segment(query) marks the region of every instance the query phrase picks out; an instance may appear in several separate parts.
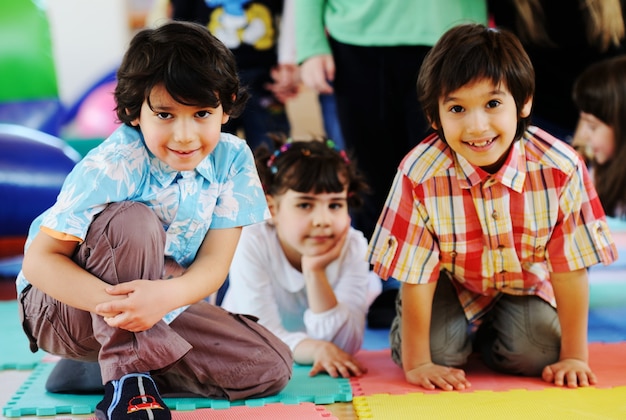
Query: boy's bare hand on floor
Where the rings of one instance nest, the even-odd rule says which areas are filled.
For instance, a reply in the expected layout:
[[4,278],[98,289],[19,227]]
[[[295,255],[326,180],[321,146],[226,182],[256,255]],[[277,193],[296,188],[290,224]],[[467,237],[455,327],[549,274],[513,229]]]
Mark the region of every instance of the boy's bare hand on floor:
[[587,363],[581,360],[575,359],[563,359],[551,365],[546,366],[542,373],[542,379],[547,382],[553,383],[557,386],[566,386],[570,388],[584,387],[597,384],[597,377],[592,371]]
[[422,387],[429,390],[440,389],[448,391],[457,390],[464,390],[471,387],[471,383],[466,379],[464,370],[460,369],[438,365],[431,362],[423,364],[405,373],[406,378],[408,382]]
[[367,372],[367,369],[360,364],[352,355],[342,350],[337,346],[332,343],[326,342],[316,351],[314,363],[309,375],[314,376],[322,372],[326,372],[333,378],[339,377],[348,378],[351,376],[359,376]]

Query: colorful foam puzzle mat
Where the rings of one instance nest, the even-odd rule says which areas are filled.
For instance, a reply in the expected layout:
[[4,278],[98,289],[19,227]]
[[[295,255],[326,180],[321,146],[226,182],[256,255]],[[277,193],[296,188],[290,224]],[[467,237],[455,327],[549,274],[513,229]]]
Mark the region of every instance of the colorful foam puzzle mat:
[[[348,402],[352,400],[352,392],[349,379],[339,378],[332,378],[325,374],[309,377],[310,366],[294,365],[292,378],[284,390],[274,396],[233,401],[204,398],[163,398],[167,405],[173,410],[186,411],[208,408],[217,410],[240,406],[253,407],[259,407],[274,403],[281,403],[287,405],[294,405],[306,402],[321,405],[339,402]],[[89,414],[94,412],[96,404],[102,399],[102,395],[53,394],[45,391],[45,383],[54,366],[52,362],[38,364],[30,376],[7,403],[3,410],[4,416],[8,418],[30,415],[47,416],[62,414]]]
[[[286,419],[309,420],[339,420],[335,416],[323,407],[310,403],[303,403],[296,405],[287,405],[278,403],[257,407],[232,407],[227,410],[202,409],[188,412],[175,411],[171,413],[173,420],[268,420]],[[96,420],[95,417],[88,420]]]
[[[403,394],[419,392],[426,393],[438,393],[444,391],[426,391],[405,381],[404,373],[391,359],[389,349],[376,351],[362,351],[357,354],[357,359],[368,367],[368,373],[360,377],[350,378],[353,396],[366,396],[378,394]],[[483,364],[478,355],[474,354],[465,368],[466,376],[473,386],[466,392],[489,391],[506,391],[519,389],[532,390],[541,390],[553,387],[539,378],[514,376],[502,374],[492,371]],[[597,376],[599,381],[595,388],[608,388],[626,385],[626,342],[618,343],[590,343],[589,348],[590,365]]]

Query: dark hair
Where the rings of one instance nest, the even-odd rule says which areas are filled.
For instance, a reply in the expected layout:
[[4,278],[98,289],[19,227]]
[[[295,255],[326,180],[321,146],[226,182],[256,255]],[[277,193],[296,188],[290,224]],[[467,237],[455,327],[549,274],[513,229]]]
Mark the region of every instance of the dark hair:
[[[445,141],[440,122],[439,108],[439,99],[474,81],[485,79],[491,80],[495,85],[504,83],[513,96],[518,112],[522,110],[524,104],[534,95],[535,79],[533,65],[518,39],[508,31],[490,28],[480,24],[462,24],[448,30],[428,53],[420,69],[417,86],[419,99],[426,115],[431,123],[435,125],[437,133]],[[519,117],[515,140],[519,139],[530,123],[530,116],[523,118]]]
[[370,191],[363,176],[357,169],[356,163],[343,151],[337,150],[331,140],[319,139],[296,141],[286,141],[282,139],[275,139],[275,150],[274,154],[266,144],[262,144],[255,149],[255,160],[260,179],[266,194],[273,196],[283,194],[289,189],[299,192],[311,192],[315,193],[330,192],[340,192],[347,188],[348,196],[348,207],[357,208],[363,204],[362,194]]
[[173,99],[184,105],[217,107],[221,104],[225,113],[233,117],[240,115],[248,98],[248,93],[240,86],[235,59],[231,51],[227,48],[202,25],[188,22],[171,22],[154,29],[145,29],[137,33],[131,41],[130,45],[117,72],[117,84],[114,94],[116,102],[116,111],[118,119],[125,124],[130,126],[132,121],[139,117],[142,104],[149,96],[154,86],[162,84]]
[[594,168],[594,181],[597,192],[606,213],[610,216],[616,216],[618,212],[626,216],[626,170],[623,165],[626,160],[626,124],[622,121],[626,116],[626,56],[619,56],[592,64],[578,76],[573,88],[573,101],[580,111],[593,115],[613,129],[615,141],[615,154],[603,164],[599,164],[592,158],[592,164]]

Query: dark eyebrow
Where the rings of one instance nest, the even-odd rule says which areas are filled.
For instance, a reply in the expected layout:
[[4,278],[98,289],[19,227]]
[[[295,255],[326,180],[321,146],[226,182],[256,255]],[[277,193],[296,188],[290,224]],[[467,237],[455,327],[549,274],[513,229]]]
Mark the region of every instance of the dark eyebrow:
[[[317,199],[315,195],[306,194],[302,193],[304,194],[299,194],[294,198],[301,200],[313,201]],[[347,201],[347,197],[334,197],[330,199],[332,200],[330,201]]]
[[[507,93],[506,92],[499,89],[495,89],[487,93],[490,96],[499,96],[504,95]],[[453,96],[447,96],[443,99],[442,103],[445,104],[449,102],[453,102],[458,101],[458,98],[457,98]]]

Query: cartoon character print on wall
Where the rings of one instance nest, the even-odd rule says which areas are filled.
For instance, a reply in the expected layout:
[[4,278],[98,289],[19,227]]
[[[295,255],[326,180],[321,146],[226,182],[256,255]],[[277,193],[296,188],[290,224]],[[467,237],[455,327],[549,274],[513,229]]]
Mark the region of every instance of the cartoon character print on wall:
[[247,44],[258,50],[267,50],[274,46],[275,32],[271,11],[265,6],[258,3],[248,4],[252,0],[205,0],[208,6],[215,9],[211,14],[207,28],[230,49],[235,49],[243,44]]

